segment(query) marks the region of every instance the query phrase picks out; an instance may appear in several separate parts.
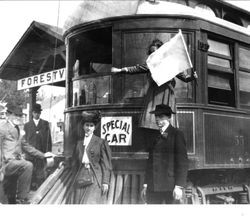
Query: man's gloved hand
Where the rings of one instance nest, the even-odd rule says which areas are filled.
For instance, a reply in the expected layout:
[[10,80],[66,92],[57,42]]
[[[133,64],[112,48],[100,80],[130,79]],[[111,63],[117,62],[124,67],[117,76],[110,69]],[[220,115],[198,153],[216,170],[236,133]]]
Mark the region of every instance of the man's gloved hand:
[[173,191],[173,198],[176,200],[178,200],[182,199],[183,195],[183,188],[179,186],[176,185]]
[[54,159],[54,158],[56,155],[51,152],[46,152],[44,155],[44,156],[46,160],[46,167],[53,167],[55,162]]

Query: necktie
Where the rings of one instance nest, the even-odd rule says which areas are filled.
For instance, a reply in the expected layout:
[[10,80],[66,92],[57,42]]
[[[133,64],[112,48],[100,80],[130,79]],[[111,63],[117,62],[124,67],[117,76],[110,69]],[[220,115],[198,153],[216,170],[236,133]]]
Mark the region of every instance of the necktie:
[[168,135],[168,133],[164,132],[161,134],[161,137],[166,139]]
[[18,125],[13,126],[16,128],[18,133],[18,138],[20,135],[20,130]]

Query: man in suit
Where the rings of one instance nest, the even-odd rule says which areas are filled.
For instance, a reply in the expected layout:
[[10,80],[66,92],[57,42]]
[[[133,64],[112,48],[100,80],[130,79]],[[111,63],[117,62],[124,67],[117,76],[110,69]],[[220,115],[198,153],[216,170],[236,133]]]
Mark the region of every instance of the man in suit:
[[[51,132],[50,131],[49,122],[40,118],[41,113],[42,109],[40,104],[34,104],[32,108],[32,116],[33,116],[32,120],[28,122],[24,125],[25,137],[28,143],[38,150],[44,153],[47,152],[51,152],[52,148]],[[35,189],[40,186],[47,176],[47,173],[45,167],[45,161],[38,158],[36,158],[29,154],[26,154],[26,159],[32,162],[34,166],[34,171],[33,175],[34,181],[32,179],[32,184]]]
[[0,172],[2,177],[4,181],[4,185],[14,183],[12,182],[5,182],[12,180],[11,176],[12,177],[17,177],[17,187],[16,202],[22,204],[28,203],[28,193],[30,189],[31,178],[33,169],[32,163],[24,159],[23,155],[23,151],[28,153],[34,157],[42,159],[46,159],[46,154],[39,151],[27,143],[23,136],[24,132],[20,130],[19,126],[22,120],[22,111],[20,107],[17,107],[10,103],[8,103],[7,105],[6,120],[1,120],[0,125]]
[[149,158],[147,164],[146,174],[145,179],[145,183],[142,190],[142,198],[146,200],[150,204],[165,204],[178,203],[183,197],[183,190],[185,186],[186,182],[188,167],[188,160],[187,156],[186,145],[183,133],[179,129],[175,128],[170,124],[171,114],[175,114],[174,113],[169,106],[162,104],[156,106],[155,110],[150,112],[151,113],[155,114],[156,123],[159,128],[161,133],[154,143],[149,148]]

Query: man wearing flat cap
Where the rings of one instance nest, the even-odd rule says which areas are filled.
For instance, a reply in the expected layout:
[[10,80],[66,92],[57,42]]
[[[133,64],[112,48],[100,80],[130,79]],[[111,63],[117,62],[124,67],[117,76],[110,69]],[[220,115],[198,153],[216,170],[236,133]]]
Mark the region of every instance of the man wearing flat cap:
[[[49,152],[51,152],[52,148],[51,132],[50,131],[49,122],[40,118],[41,113],[42,109],[40,104],[34,104],[32,107],[32,120],[31,120],[24,125],[25,134],[27,142],[35,148],[40,151],[44,153]],[[47,175],[45,167],[45,161],[38,158],[36,158],[31,155],[27,154],[26,156],[27,160],[31,161],[33,163],[34,167],[34,172],[33,177],[34,179],[32,181],[34,188],[39,187],[46,178]]]
[[188,167],[188,160],[187,156],[186,145],[183,133],[178,129],[173,127],[170,123],[171,115],[175,114],[168,105],[161,104],[156,106],[155,110],[149,113],[155,114],[156,124],[160,130],[160,135],[152,145],[148,149],[149,153],[149,157],[147,165],[145,180],[141,194],[143,199],[147,201],[148,204],[163,204],[180,203],[183,197],[183,192],[186,182]]
[[44,159],[46,155],[36,149],[32,146],[27,143],[25,139],[24,132],[20,129],[19,125],[21,125],[23,112],[21,108],[9,102],[7,105],[6,119],[1,121],[0,122],[0,177],[1,175],[0,181],[4,181],[4,185],[8,184],[9,185],[13,183],[11,177],[17,177],[17,194],[14,198],[13,202],[15,202],[15,197],[17,203],[24,204],[28,203],[28,193],[30,189],[31,178],[32,176],[33,167],[32,163],[24,159],[23,152],[28,153],[34,157]]

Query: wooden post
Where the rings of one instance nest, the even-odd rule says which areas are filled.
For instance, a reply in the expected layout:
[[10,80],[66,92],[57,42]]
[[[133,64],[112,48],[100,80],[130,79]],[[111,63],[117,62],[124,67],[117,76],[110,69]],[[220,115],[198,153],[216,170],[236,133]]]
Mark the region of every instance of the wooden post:
[[29,114],[29,120],[33,119],[32,118],[32,108],[33,104],[37,103],[36,102],[36,98],[37,92],[39,88],[40,87],[36,87],[29,89],[29,103],[30,107]]

